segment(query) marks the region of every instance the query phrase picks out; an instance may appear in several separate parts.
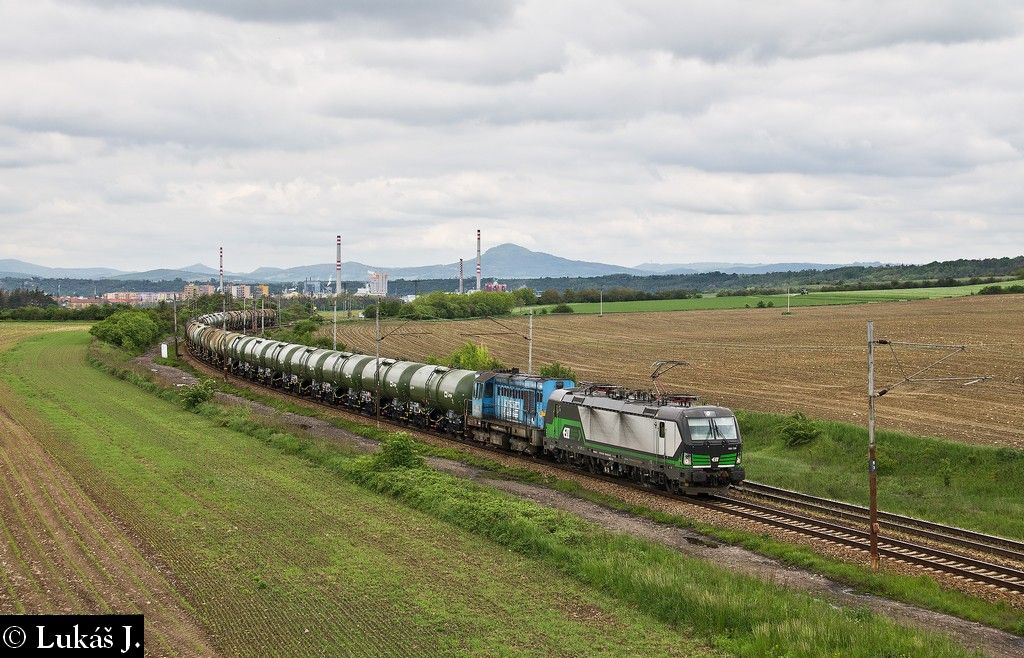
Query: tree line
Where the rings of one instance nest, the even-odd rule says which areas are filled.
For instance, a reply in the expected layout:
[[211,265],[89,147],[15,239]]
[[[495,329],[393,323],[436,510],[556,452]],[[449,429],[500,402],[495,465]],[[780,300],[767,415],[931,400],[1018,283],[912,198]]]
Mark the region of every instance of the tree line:
[[368,307],[364,312],[365,317],[374,318],[379,309],[380,318],[435,319],[455,319],[477,317],[508,315],[514,307],[537,303],[533,290],[522,289],[512,292],[475,292],[463,295],[441,292],[434,292],[420,296],[410,302],[393,299],[386,299]]
[[39,289],[16,289],[8,291],[0,288],[0,309],[11,309],[27,307],[44,307],[57,305],[57,302],[49,295]]
[[545,289],[537,302],[544,305],[578,303],[599,303],[602,299],[607,302],[642,301],[655,300],[700,298],[702,294],[693,290],[675,289],[669,289],[650,292],[634,288],[615,286],[603,291],[599,288],[588,288],[579,290],[567,289],[563,291],[553,288]]

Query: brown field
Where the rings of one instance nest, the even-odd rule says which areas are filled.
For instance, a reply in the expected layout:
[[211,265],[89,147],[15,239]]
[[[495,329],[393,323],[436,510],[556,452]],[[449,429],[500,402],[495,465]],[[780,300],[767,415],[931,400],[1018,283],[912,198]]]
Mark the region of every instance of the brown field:
[[[993,380],[968,386],[932,383],[901,386],[881,399],[878,406],[879,427],[970,442],[1024,447],[1024,295],[1006,295],[797,309],[790,317],[775,309],[764,309],[563,316],[538,316],[535,321],[534,367],[557,360],[572,367],[583,380],[613,382],[649,389],[651,365],[656,359],[685,359],[691,367],[676,369],[661,380],[665,388],[699,393],[706,401],[744,409],[787,413],[801,410],[810,416],[857,423],[866,423],[866,320],[874,319],[877,338],[919,343],[965,344],[969,350],[952,358],[926,376],[993,375]],[[491,320],[410,323],[383,342],[383,355],[420,360],[432,355],[446,355],[468,339],[480,342],[507,365],[527,369],[527,342],[519,335],[479,335],[505,331]],[[901,379],[900,366],[909,374],[946,354],[942,351],[901,348],[878,348],[876,384],[881,387]],[[340,339],[352,350],[374,353],[372,322],[339,326]],[[501,319],[526,334],[526,318]],[[384,334],[398,326],[388,321]]]
[[[40,437],[52,433],[27,410],[20,395],[0,383],[0,492],[0,526],[5,531],[0,543],[0,561],[5,566],[0,581],[0,613],[77,613],[142,612],[146,615],[147,655],[214,655],[203,632],[181,601],[158,562],[141,553],[123,523],[76,482],[75,475],[50,454]],[[62,323],[5,323],[0,326],[0,352],[8,350],[22,340],[38,334],[82,330],[85,325]]]

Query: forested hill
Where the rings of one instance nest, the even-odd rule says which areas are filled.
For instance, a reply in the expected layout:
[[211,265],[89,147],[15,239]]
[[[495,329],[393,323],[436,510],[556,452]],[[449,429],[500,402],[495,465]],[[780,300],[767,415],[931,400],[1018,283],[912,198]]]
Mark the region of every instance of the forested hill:
[[[718,272],[691,274],[644,276],[617,274],[595,277],[571,277],[501,280],[512,289],[524,285],[538,290],[555,289],[559,290],[574,289],[625,287],[651,292],[663,290],[691,290],[704,292],[756,288],[784,288],[788,286],[820,286],[887,287],[895,281],[908,282],[989,277],[1024,276],[1024,256],[983,259],[963,259],[915,265],[852,266],[826,270],[804,270],[793,272],[776,272],[757,274],[731,274]],[[389,293],[396,296],[439,290],[452,291],[457,288],[457,280],[395,280],[391,284]],[[471,287],[474,283],[467,278],[466,284]]]

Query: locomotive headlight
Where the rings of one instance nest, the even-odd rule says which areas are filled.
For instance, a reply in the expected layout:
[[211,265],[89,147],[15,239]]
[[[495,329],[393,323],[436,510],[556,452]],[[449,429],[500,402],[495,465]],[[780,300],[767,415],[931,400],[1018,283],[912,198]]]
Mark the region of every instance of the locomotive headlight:
[[684,453],[683,456],[683,464],[686,465],[691,465],[692,463],[692,455],[689,453]]
[[742,460],[741,454],[737,453],[736,459],[735,462],[738,465],[742,464],[741,463],[741,458]]

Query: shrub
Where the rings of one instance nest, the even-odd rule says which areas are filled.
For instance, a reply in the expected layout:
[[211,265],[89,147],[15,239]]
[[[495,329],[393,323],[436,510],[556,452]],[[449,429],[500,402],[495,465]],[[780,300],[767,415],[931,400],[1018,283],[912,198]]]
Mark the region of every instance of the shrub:
[[563,303],[557,305],[551,309],[551,313],[562,314],[570,314],[574,312],[573,309],[568,305]]
[[214,385],[212,380],[208,379],[202,379],[194,384],[182,388],[179,393],[179,397],[183,405],[188,409],[192,410],[196,408],[200,405],[211,400],[214,395]]
[[579,380],[576,373],[570,368],[561,364],[560,362],[556,361],[549,364],[542,366],[539,371],[540,376],[553,379],[561,379],[570,380],[577,383]]
[[161,333],[160,328],[148,312],[139,310],[127,310],[117,312],[106,319],[96,324],[90,329],[90,333],[103,341],[122,348],[134,353],[140,353],[156,342]]
[[757,308],[766,308],[766,304],[764,300],[759,300],[757,304]]
[[491,355],[487,347],[468,341],[457,350],[444,359],[434,357],[428,358],[428,363],[439,365],[444,365],[451,368],[459,368],[471,370],[502,370],[505,366]]
[[378,469],[411,468],[422,468],[425,460],[416,451],[415,443],[407,433],[396,433],[385,440],[382,444],[380,452],[373,457],[373,466]]
[[992,285],[986,286],[979,290],[977,294],[982,295],[1007,294],[1015,294],[1024,293],[1024,286],[1018,284],[1016,285],[1006,286]]
[[795,412],[784,421],[779,427],[779,432],[788,447],[800,447],[811,443],[821,435],[821,430],[801,412]]

